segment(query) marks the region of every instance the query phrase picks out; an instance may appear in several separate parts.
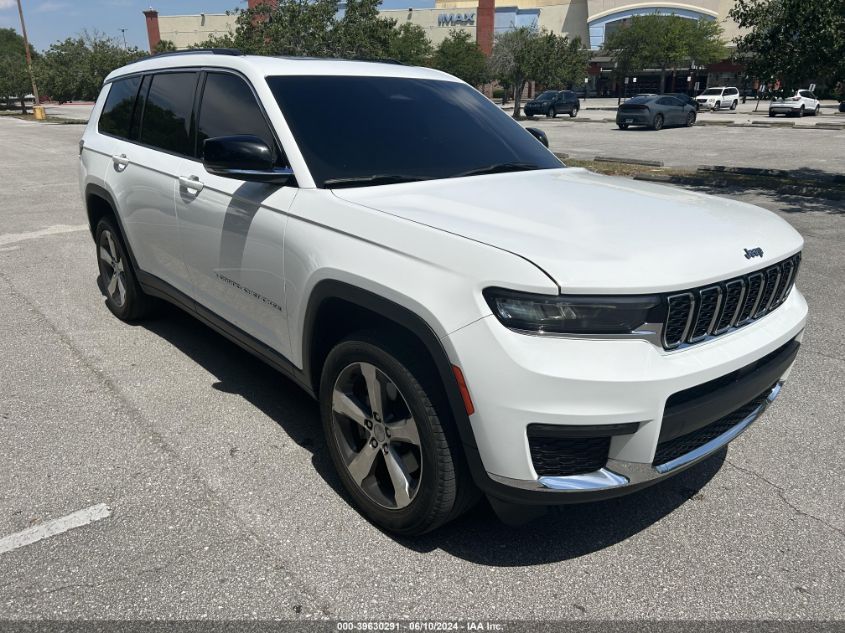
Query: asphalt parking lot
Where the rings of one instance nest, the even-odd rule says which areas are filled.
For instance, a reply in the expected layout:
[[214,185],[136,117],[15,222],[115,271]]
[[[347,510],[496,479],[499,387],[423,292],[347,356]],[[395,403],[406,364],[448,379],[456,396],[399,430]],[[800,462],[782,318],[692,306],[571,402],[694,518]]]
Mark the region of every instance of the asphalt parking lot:
[[[195,618],[634,619],[778,619],[825,620],[845,618],[845,412],[845,317],[841,308],[845,300],[845,203],[753,192],[736,195],[774,210],[804,234],[806,247],[799,284],[812,308],[803,348],[779,402],[724,453],[662,484],[629,497],[596,504],[565,507],[521,530],[504,527],[484,505],[452,525],[417,540],[397,540],[375,529],[351,508],[332,470],[321,435],[316,404],[279,375],[176,309],[142,325],[124,325],[107,312],[96,284],[96,261],[76,181],[78,127],[0,119],[0,360],[0,538],[101,503],[109,506],[108,516],[68,532],[0,554],[0,618]],[[841,167],[842,133],[737,129],[745,132],[790,134],[782,153],[807,152],[801,167],[815,156]],[[695,128],[672,146],[675,131],[621,134],[626,138],[659,138],[665,155],[697,146]],[[593,143],[588,153],[605,152],[598,124],[548,124],[586,136],[570,137],[572,145]],[[711,139],[719,164],[730,164],[737,145],[720,129]]]

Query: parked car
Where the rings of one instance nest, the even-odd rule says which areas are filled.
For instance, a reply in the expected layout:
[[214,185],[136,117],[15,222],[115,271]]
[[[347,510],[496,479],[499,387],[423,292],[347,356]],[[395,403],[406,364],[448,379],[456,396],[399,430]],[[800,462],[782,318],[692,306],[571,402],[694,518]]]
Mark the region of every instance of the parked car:
[[665,97],[666,96],[674,97],[683,103],[691,105],[697,112],[700,110],[701,104],[695,99],[684,93],[666,93]]
[[559,91],[551,90],[542,93],[532,100],[527,102],[524,107],[525,114],[529,116],[538,115],[544,115],[548,117],[555,117],[559,114],[567,114],[571,117],[577,116],[580,108],[580,103],[578,98],[572,90],[563,90]]
[[820,102],[810,90],[798,90],[793,96],[785,98],[780,98],[770,101],[768,116],[773,117],[779,114],[802,117],[806,114],[818,115],[820,110]]
[[[764,209],[734,200],[567,168],[536,138],[471,86],[435,69],[353,61],[259,57],[188,51],[145,58],[109,74],[79,144],[79,178],[106,307],[119,319],[135,322],[151,312],[158,298],[175,304],[281,372],[317,399],[329,457],[353,503],[376,525],[399,534],[420,534],[455,518],[485,493],[499,516],[530,516],[534,507],[615,497],[659,482],[713,455],[752,424],[777,396],[799,349],[808,306],[795,286],[803,239],[787,222]],[[344,116],[340,117],[329,93],[344,94]]]
[[616,123],[620,129],[624,130],[631,126],[646,126],[658,131],[666,126],[675,126],[682,125],[690,127],[696,124],[696,111],[694,106],[683,103],[675,97],[664,95],[636,96],[622,103],[617,110]]
[[739,90],[735,87],[713,87],[705,90],[696,97],[696,101],[699,103],[699,107],[717,111],[726,106],[731,110],[736,110],[739,100]]
[[845,112],[845,101],[841,101],[839,105],[839,112]]

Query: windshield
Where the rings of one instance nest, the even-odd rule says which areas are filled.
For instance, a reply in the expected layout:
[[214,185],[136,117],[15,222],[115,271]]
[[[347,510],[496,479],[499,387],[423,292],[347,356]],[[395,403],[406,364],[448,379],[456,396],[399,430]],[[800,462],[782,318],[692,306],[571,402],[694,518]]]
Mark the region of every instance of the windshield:
[[702,94],[701,92],[702,96],[706,96],[721,95],[722,93],[722,89],[716,88],[706,89]]
[[[473,172],[560,168],[562,163],[509,116],[470,86],[459,82],[406,78],[359,76],[273,76],[267,80],[318,187],[333,186],[334,182],[343,181],[345,186],[360,179],[358,186],[415,180],[454,177]],[[342,96],[341,102],[324,97],[329,93]]]
[[556,97],[557,93],[554,91],[547,91],[542,93],[535,98],[538,100],[552,100]]

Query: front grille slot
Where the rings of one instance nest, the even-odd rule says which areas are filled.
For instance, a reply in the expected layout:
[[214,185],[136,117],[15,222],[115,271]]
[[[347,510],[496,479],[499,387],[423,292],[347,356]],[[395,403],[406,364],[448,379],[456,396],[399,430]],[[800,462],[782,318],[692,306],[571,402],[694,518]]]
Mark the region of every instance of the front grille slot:
[[664,346],[670,349],[678,346],[685,339],[691,320],[694,306],[692,293],[685,293],[668,297],[668,311],[664,328]]
[[738,279],[726,283],[724,296],[720,315],[713,334],[718,335],[725,332],[736,322],[736,318],[744,295],[745,283],[744,279]]
[[590,473],[603,468],[607,463],[611,437],[598,437],[568,438],[533,436],[529,435],[528,440],[534,469],[539,476],[566,476]]
[[718,286],[714,286],[699,291],[698,309],[694,325],[687,341],[691,343],[697,342],[705,338],[708,334],[712,332],[712,327],[720,304],[722,291]]
[[719,336],[735,328],[741,327],[771,312],[784,302],[795,282],[802,254],[798,254],[765,269],[709,286],[667,295],[664,304],[665,312],[654,320],[662,319],[664,348],[668,350],[700,342],[711,336]]

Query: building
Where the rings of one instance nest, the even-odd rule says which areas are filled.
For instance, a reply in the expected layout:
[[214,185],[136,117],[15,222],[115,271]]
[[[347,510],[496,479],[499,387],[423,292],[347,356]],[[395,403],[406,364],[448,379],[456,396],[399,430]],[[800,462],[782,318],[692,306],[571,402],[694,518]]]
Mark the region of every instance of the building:
[[[692,19],[717,20],[722,23],[726,40],[732,40],[738,33],[737,25],[726,17],[735,0],[435,0],[435,7],[383,10],[379,14],[396,20],[397,24],[410,23],[422,27],[433,44],[437,45],[454,29],[467,31],[475,37],[484,51],[489,54],[495,34],[523,26],[548,30],[571,38],[578,37],[596,53],[588,71],[588,87],[592,94],[617,94],[622,88],[613,77],[612,60],[598,56],[607,35],[634,16],[654,13],[673,14]],[[215,36],[226,35],[234,30],[235,16],[221,14],[160,16],[154,9],[145,12],[151,51],[161,39],[172,41],[177,48],[186,48]],[[742,84],[742,68],[726,61],[704,69],[684,69],[672,77],[670,87],[683,91],[721,83]],[[631,89],[639,92],[656,90],[656,74],[647,72],[638,74],[636,86],[631,76]],[[248,0],[249,7],[275,0]]]

